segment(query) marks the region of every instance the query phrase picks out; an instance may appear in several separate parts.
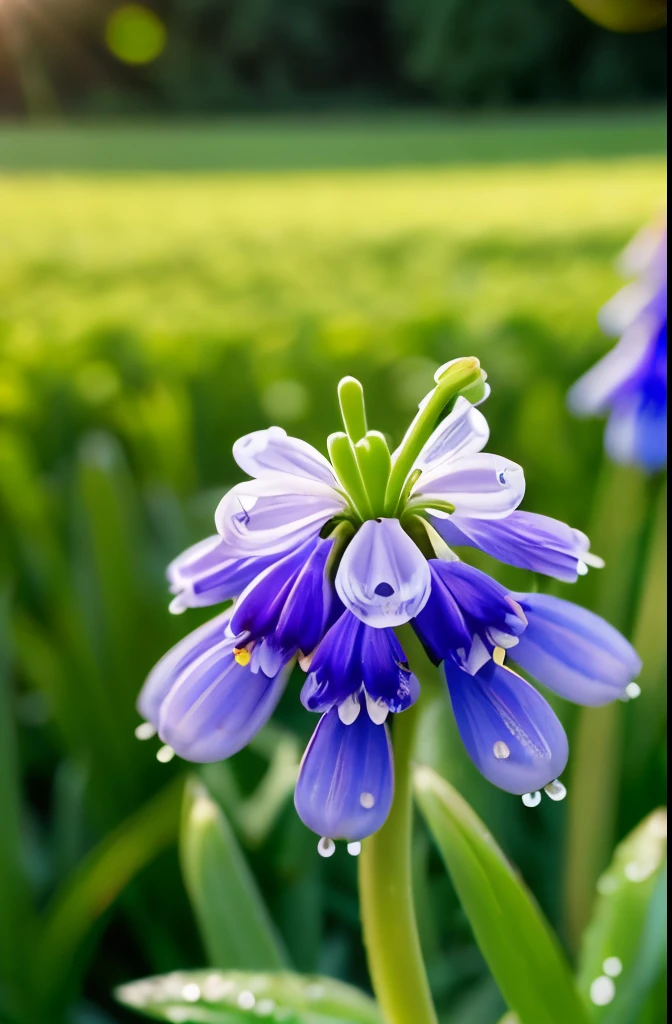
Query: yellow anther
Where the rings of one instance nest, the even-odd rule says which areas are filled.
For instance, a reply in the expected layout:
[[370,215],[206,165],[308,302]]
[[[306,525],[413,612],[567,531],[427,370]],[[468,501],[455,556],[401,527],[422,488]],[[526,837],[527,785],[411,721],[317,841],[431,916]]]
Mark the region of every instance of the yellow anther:
[[503,647],[498,646],[494,648],[492,657],[495,663],[500,666],[504,668],[504,661],[506,652]]
[[234,648],[233,651],[234,658],[237,664],[244,666],[248,665],[251,659],[251,652],[245,648]]

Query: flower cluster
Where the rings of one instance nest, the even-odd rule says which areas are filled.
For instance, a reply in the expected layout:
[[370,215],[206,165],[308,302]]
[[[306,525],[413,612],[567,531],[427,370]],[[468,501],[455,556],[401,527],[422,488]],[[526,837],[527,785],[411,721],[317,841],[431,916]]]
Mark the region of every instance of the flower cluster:
[[574,385],[569,394],[569,407],[579,415],[610,413],[605,435],[605,446],[610,457],[616,462],[639,465],[651,473],[665,466],[667,447],[667,232],[665,226],[648,227],[634,238],[621,257],[621,269],[624,276],[634,279],[617,293],[601,310],[600,323],[606,334],[621,338],[618,344]]
[[330,461],[308,444],[275,427],[248,434],[234,444],[234,459],[250,479],[231,488],[216,510],[217,534],[186,551],[169,566],[173,612],[232,600],[234,605],[178,643],[152,670],[137,704],[146,720],[143,736],[156,729],[164,744],[188,761],[205,762],[226,758],[243,748],[274,712],[296,660],[307,674],[300,698],[307,709],[321,716],[301,765],[294,801],[301,819],[322,838],[321,852],[332,852],[334,838],[356,843],[383,825],[393,799],[393,760],[386,719],[404,712],[417,700],[420,688],[395,629],[410,622],[430,659],[443,668],[460,734],[475,765],[494,784],[535,804],[543,787],[556,799],[564,790],[557,780],[568,759],[567,739],[561,724],[544,697],[507,664],[510,658],[546,687],[579,704],[596,705],[633,695],[640,660],[625,639],[602,619],[572,603],[542,594],[511,593],[487,575],[459,559],[453,548],[475,547],[509,564],[571,582],[600,560],[591,555],[585,535],[551,518],[517,510],[526,489],[522,468],[509,460],[483,451],[490,431],[478,404],[488,395],[484,376],[476,359],[463,359],[441,367],[400,447],[391,454],[382,433],[367,430],[361,385],[350,377],[341,382],[339,396],[346,430],[328,438]]

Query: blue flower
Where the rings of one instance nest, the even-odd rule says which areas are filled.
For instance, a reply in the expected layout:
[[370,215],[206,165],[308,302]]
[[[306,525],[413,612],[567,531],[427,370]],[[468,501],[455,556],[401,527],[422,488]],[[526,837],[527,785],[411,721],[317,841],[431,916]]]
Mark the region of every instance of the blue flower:
[[503,663],[510,657],[542,683],[579,703],[598,704],[624,695],[638,669],[637,655],[618,633],[597,617],[559,599],[512,594],[484,573],[460,561],[452,547],[476,547],[506,562],[572,582],[599,562],[582,533],[552,519],[517,510],[525,491],[523,470],[514,463],[482,451],[489,437],[485,416],[462,394],[442,420],[447,365],[437,373],[437,385],[423,403],[400,448],[391,455],[383,437],[360,426],[364,436],[334,435],[329,439],[330,462],[314,448],[276,427],[246,435],[234,444],[234,458],[252,479],[234,486],[219,504],[215,517],[218,534],[187,550],[168,566],[173,612],[233,600],[233,606],[182,640],[152,670],[139,697],[138,709],[167,747],[190,761],[211,761],[229,757],[247,744],[274,712],[296,662],[308,674],[301,693],[303,705],[321,717],[300,768],[295,805],[304,822],[322,836],[320,851],[330,853],[334,838],[357,844],[385,821],[393,796],[393,770],[388,724],[417,700],[421,689],[394,628],[410,621],[433,663],[443,665],[458,725],[469,754],[485,776],[505,790],[522,794],[553,783],[568,758],[563,728],[541,695]]
[[651,473],[666,465],[667,386],[667,231],[664,227],[646,229],[636,237],[624,253],[621,264],[624,275],[638,278],[624,287],[601,311],[600,322],[605,333],[620,337],[618,344],[599,362],[575,383],[568,396],[570,408],[578,415],[609,414],[605,437],[605,448],[615,462],[639,465]]

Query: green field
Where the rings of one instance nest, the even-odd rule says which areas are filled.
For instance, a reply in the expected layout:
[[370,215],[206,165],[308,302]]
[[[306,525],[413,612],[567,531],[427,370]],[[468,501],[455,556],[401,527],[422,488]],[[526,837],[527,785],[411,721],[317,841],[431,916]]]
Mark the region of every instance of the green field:
[[[365,383],[371,424],[398,439],[438,364],[459,355],[476,354],[490,375],[490,448],[524,464],[528,486],[525,506],[591,530],[596,551],[617,550],[619,516],[595,517],[595,498],[604,481],[601,423],[572,421],[565,408],[566,388],[609,346],[596,325],[596,312],[620,284],[613,261],[628,238],[663,207],[665,195],[664,123],[656,112],[471,121],[431,119],[177,126],[0,128],[0,597],[12,595],[11,612],[0,599],[0,630],[12,659],[22,784],[15,789],[0,750],[0,800],[29,817],[30,886],[40,907],[90,848],[184,766],[157,766],[152,749],[133,740],[135,694],[156,657],[205,616],[168,617],[162,568],[180,549],[210,531],[218,495],[236,478],[230,450],[237,435],[275,421],[323,448],[327,434],[339,428],[335,384],[347,372]],[[263,832],[238,831],[295,965],[365,983],[352,864],[328,872],[287,802]],[[114,982],[204,961],[172,852],[133,885],[119,903],[86,976],[86,997],[104,1005]],[[535,817],[479,779],[446,724],[435,757],[492,828],[557,926],[561,919],[564,810],[546,803]],[[417,843],[427,869],[420,921],[437,998],[452,1024],[494,1024],[502,1008],[448,883],[422,834]],[[617,831],[629,829],[662,797],[660,715],[645,696],[632,750],[625,755]],[[232,770],[243,801],[259,780],[278,739],[273,732],[265,745],[235,757]],[[603,571],[601,597],[591,579],[576,585],[577,600],[619,608],[621,555]],[[315,723],[290,692],[276,719],[304,741]],[[55,982],[53,1023],[87,966],[77,959],[72,975]],[[615,507],[629,514],[648,485],[626,474]],[[658,682],[658,643],[652,629],[643,633],[650,685]],[[232,792],[228,766],[206,776],[227,807]],[[74,924],[61,921],[73,960],[84,909]],[[59,975],[59,932],[53,932],[51,970]],[[506,574],[512,586],[530,583],[524,573]],[[571,734],[574,711],[558,705]]]

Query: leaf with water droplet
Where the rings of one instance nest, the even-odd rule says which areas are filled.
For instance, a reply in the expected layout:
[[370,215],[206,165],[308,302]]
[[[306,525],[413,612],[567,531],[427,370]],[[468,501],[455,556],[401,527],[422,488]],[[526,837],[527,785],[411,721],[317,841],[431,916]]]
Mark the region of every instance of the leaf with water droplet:
[[154,1019],[189,1024],[245,1024],[249,1021],[290,1024],[335,1024],[340,1021],[350,1024],[383,1024],[376,1004],[366,994],[351,986],[325,977],[303,976],[291,972],[263,973],[202,970],[181,972],[141,980],[119,987],[114,994],[120,1003]]
[[509,1007],[517,1014],[521,1024],[586,1024],[587,1015],[567,962],[556,938],[530,894],[483,823],[462,797],[429,767],[417,767],[415,774],[415,788],[418,801],[449,872],[478,944]]
[[[629,1024],[635,1020],[640,1024],[664,1019],[663,1009],[652,1008],[649,1018],[647,1004],[664,969],[666,942],[666,812],[660,809],[651,814],[618,845],[610,866],[598,881],[598,894],[591,922],[585,932],[578,973],[580,989],[591,1003],[594,1019],[610,1024]],[[614,995],[597,1006],[607,992],[607,980],[613,980]]]

